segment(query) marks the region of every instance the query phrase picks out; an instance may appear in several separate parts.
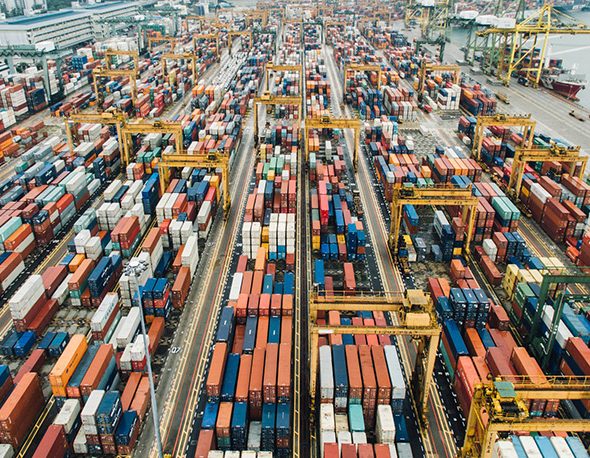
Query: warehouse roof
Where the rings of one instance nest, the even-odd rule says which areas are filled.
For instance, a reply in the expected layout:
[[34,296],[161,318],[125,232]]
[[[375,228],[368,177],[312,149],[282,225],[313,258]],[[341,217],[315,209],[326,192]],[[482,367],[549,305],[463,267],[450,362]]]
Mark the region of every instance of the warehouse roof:
[[109,2],[93,4],[84,5],[79,8],[79,11],[84,11],[86,10],[92,13],[96,12],[113,10],[118,9],[122,7],[133,6],[133,2],[115,1],[109,1]]
[[35,25],[41,25],[45,23],[72,18],[89,14],[82,11],[75,11],[71,9],[65,9],[60,11],[30,16],[21,16],[7,19],[4,21],[0,21],[0,27],[9,26],[13,26],[10,28]]

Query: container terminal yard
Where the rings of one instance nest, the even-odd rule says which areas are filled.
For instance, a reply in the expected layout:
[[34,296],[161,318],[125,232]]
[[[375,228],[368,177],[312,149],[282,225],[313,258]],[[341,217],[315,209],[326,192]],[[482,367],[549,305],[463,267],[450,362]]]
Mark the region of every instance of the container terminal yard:
[[[289,2],[281,0],[221,4],[113,1],[0,19],[0,457],[116,456],[226,458],[333,457],[589,457],[590,438],[590,182],[587,171],[590,109],[577,99],[586,82],[547,54],[549,37],[590,35],[590,28],[563,13],[564,5],[507,2],[494,7],[481,1],[456,5],[448,0]],[[451,39],[451,28],[470,31],[466,44]]]

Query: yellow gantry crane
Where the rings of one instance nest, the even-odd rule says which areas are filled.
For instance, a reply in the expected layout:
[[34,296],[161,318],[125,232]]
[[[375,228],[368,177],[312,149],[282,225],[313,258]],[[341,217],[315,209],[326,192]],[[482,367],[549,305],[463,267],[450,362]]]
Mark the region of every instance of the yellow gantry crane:
[[136,81],[139,76],[139,72],[137,68],[133,69],[110,69],[101,67],[93,68],[93,81],[94,91],[96,96],[98,109],[102,112],[102,102],[101,104],[102,97],[99,92],[98,78],[128,77],[131,90],[131,95],[132,103],[135,105],[137,98],[137,83]]
[[138,51],[125,51],[109,49],[105,52],[105,67],[108,69],[112,69],[117,66],[113,61],[113,57],[120,56],[126,56],[131,58],[133,62],[133,68],[137,71],[139,67],[139,55]]
[[175,168],[191,167],[198,168],[207,168],[212,169],[217,168],[221,168],[222,172],[222,185],[224,202],[223,209],[227,218],[231,204],[231,200],[229,188],[229,156],[218,153],[209,153],[204,155],[174,154],[162,154],[161,160],[158,164],[158,169],[160,181],[160,189],[163,194],[170,181],[170,169]]
[[353,159],[353,164],[355,172],[357,171],[358,159],[358,153],[360,149],[360,132],[362,124],[360,119],[340,118],[331,118],[329,115],[321,118],[308,118],[305,120],[304,135],[305,159],[308,160],[309,154],[309,147],[308,143],[309,137],[309,130],[314,129],[354,129],[354,134]]
[[292,105],[298,107],[298,115],[297,122],[300,123],[302,114],[302,100],[301,96],[273,96],[267,92],[262,95],[254,99],[254,134],[255,142],[258,142],[259,127],[258,112],[258,106],[260,105],[275,106],[280,105],[287,106]]
[[160,121],[148,122],[143,120],[141,121],[125,123],[121,129],[121,134],[123,141],[123,148],[121,156],[123,167],[129,164],[131,156],[134,152],[132,139],[132,135],[139,134],[143,135],[153,133],[170,134],[174,135],[175,147],[175,154],[183,154],[183,132],[181,123],[176,122]]
[[[313,413],[315,406],[319,347],[318,340],[320,335],[340,334],[363,335],[386,335],[409,336],[418,342],[416,359],[413,369],[411,384],[413,394],[418,410],[418,415],[423,424],[427,424],[428,401],[437,351],[440,339],[441,329],[437,321],[430,296],[423,291],[408,289],[405,293],[394,292],[374,293],[367,295],[357,292],[356,296],[346,296],[343,292],[320,296],[317,292],[312,292],[309,299],[310,315],[310,393]],[[318,325],[317,320],[317,311],[338,311],[343,312],[378,311],[397,314],[396,324],[383,327]]]
[[196,52],[197,46],[197,40],[214,40],[215,44],[215,54],[218,61],[220,60],[219,43],[219,32],[213,33],[201,34],[202,33],[193,34],[193,52]]
[[256,9],[244,12],[244,15],[246,19],[246,28],[252,25],[254,20],[260,20],[263,28],[267,26],[268,22],[269,15],[269,11]]
[[582,178],[585,172],[588,160],[588,156],[582,155],[580,146],[566,147],[554,144],[547,148],[520,148],[516,150],[512,166],[508,188],[508,192],[513,192],[517,198],[520,194],[525,167],[528,162],[553,162],[568,163],[572,165],[572,172],[575,168],[575,164],[581,164],[577,174],[578,178]]
[[485,129],[492,126],[507,127],[517,127],[522,128],[522,135],[523,141],[521,146],[527,149],[531,149],[533,142],[536,122],[531,119],[531,114],[523,115],[513,115],[497,114],[489,116],[478,116],[473,138],[471,157],[479,161],[481,158],[481,152]]
[[525,377],[510,375],[475,387],[467,423],[464,444],[459,454],[463,458],[491,458],[494,445],[499,433],[522,432],[520,431],[535,432],[549,431],[556,432],[590,432],[590,420],[583,419],[544,418],[531,417],[526,402],[533,399],[570,400],[590,400],[590,377],[545,376],[538,380],[532,380]]
[[183,25],[187,33],[188,31],[189,33],[190,22],[197,22],[201,27],[202,22],[206,19],[202,16],[194,15],[188,15],[184,17]]
[[161,55],[161,62],[163,74],[165,76],[167,76],[167,59],[176,60],[181,60],[190,61],[190,66],[192,73],[195,85],[197,81],[196,57],[193,53],[187,52],[185,53],[165,53]]
[[148,39],[148,48],[150,52],[151,52],[155,43],[159,43],[166,42],[170,43],[171,50],[174,51],[179,40],[178,38],[170,36],[149,36]]
[[303,70],[302,65],[282,65],[270,63],[267,63],[265,67],[266,87],[267,93],[270,89],[270,76],[271,72],[294,72],[299,74],[299,93],[301,94],[303,91]]
[[442,64],[428,63],[423,60],[420,69],[418,86],[417,91],[419,93],[423,93],[427,75],[431,73],[443,73],[441,72],[450,73],[453,75],[453,84],[459,84],[460,80],[461,70],[460,66],[452,64]]
[[553,2],[546,2],[541,9],[514,26],[510,28],[491,27],[485,30],[477,32],[477,36],[482,37],[490,36],[489,48],[484,51],[484,57],[490,61],[487,68],[494,68],[497,76],[507,87],[510,83],[511,77],[515,72],[522,71],[536,88],[541,80],[547,54],[547,50],[550,35],[569,35],[590,34],[590,30],[585,24],[577,22],[571,17],[559,11],[554,7]]
[[241,31],[229,31],[227,35],[228,35],[228,44],[229,54],[231,55],[232,51],[233,39],[233,37],[248,37],[250,46],[252,46],[252,32],[249,30],[243,30]]
[[437,186],[420,188],[412,186],[405,186],[394,189],[391,207],[391,221],[389,237],[389,242],[390,250],[394,256],[398,251],[403,205],[428,206],[462,206],[462,218],[466,226],[465,243],[465,249],[468,254],[470,251],[470,243],[472,239],[478,202],[478,198],[472,195],[471,185],[465,188],[456,187],[452,185],[445,184]]
[[369,71],[373,71],[377,73],[377,88],[381,88],[382,70],[380,65],[359,64],[349,63],[344,65],[344,73],[343,98],[346,92],[346,83],[349,73],[353,73]]
[[123,145],[121,129],[127,119],[126,115],[120,112],[110,111],[100,113],[82,113],[70,115],[64,119],[67,141],[70,152],[74,151],[73,135],[72,134],[71,124],[81,123],[85,123],[109,125],[116,125],[117,136],[119,145],[119,150],[122,154],[123,149]]

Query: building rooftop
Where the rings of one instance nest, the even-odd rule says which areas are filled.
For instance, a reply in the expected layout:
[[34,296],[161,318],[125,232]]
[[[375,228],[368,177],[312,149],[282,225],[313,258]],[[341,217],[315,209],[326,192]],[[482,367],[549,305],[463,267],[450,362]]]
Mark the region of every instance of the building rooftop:
[[26,26],[38,24],[43,24],[43,23],[57,20],[61,20],[85,14],[83,11],[75,11],[71,9],[58,10],[60,11],[41,14],[33,16],[21,16],[10,18],[0,22],[0,26]]
[[121,8],[121,7],[134,6],[134,2],[116,1],[108,1],[108,2],[93,4],[82,5],[78,10],[81,11],[88,11],[92,13],[96,12],[113,10]]

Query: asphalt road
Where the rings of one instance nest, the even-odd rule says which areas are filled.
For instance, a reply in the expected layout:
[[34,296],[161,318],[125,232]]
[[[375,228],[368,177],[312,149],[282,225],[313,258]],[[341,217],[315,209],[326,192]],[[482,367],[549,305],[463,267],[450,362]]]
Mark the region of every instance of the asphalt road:
[[[360,153],[359,158],[357,180],[360,192],[362,204],[366,214],[367,227],[374,250],[377,255],[377,263],[386,291],[403,291],[406,285],[401,275],[399,267],[392,258],[387,244],[389,227],[382,212],[384,205],[375,191],[378,187],[372,176],[371,167],[364,153]],[[447,399],[441,399],[437,385],[443,386],[449,382],[444,379],[445,371],[441,369],[439,362],[435,375],[435,382],[431,388],[429,406],[430,410],[428,415],[429,423],[427,430],[420,428],[421,440],[419,444],[414,443],[413,448],[421,447],[423,456],[455,457],[457,449],[456,437],[450,424],[456,425],[456,418],[449,415],[445,405],[454,405]],[[326,49],[325,56],[332,86],[333,110],[336,116],[354,117],[349,108],[345,106],[345,114],[340,111],[340,100],[342,92],[341,73],[337,68],[332,52]],[[409,385],[416,355],[416,349],[414,344],[403,338],[397,340],[406,374],[406,379]],[[351,133],[347,132],[348,151],[352,151],[353,142]]]
[[[230,168],[230,188],[232,204],[227,218],[223,219],[222,210],[218,212],[212,228],[187,300],[186,306],[172,345],[180,350],[169,355],[160,376],[157,393],[160,415],[160,428],[164,451],[175,456],[191,456],[191,451],[196,444],[196,431],[194,425],[196,418],[200,413],[197,408],[201,401],[200,392],[208,366],[212,340],[222,299],[228,287],[228,273],[232,262],[236,262],[239,251],[236,246],[251,174],[242,173],[243,170],[253,170],[255,155],[251,154],[253,150],[253,117],[249,115],[244,128],[241,144]],[[146,422],[136,449],[139,456],[156,456],[153,426],[150,422]]]

